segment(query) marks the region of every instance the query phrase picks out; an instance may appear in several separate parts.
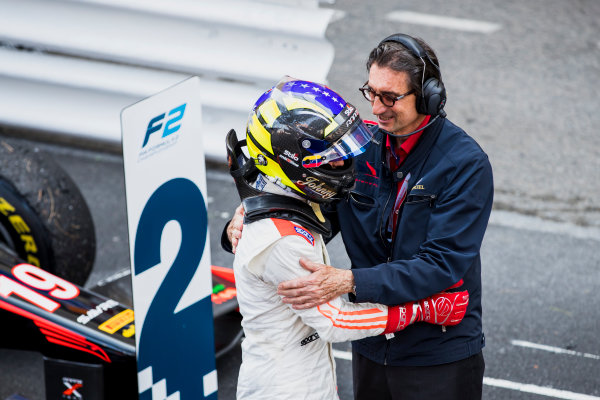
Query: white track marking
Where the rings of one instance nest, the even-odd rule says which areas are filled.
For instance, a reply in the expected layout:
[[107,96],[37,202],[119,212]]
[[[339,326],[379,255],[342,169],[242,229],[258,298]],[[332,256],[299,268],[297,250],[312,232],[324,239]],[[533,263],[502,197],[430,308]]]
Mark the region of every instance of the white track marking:
[[[484,377],[483,384],[489,386],[530,393],[545,396],[552,397],[557,399],[572,400],[600,400],[600,397],[577,393],[548,387],[526,384],[499,379]],[[346,360],[352,360],[352,352],[344,351],[334,349],[333,354],[335,358]]]
[[408,11],[392,11],[387,15],[387,19],[398,22],[420,25],[424,25],[455,30],[488,34],[492,33],[501,29],[501,25],[489,22],[443,16],[420,13]]
[[511,340],[511,345],[517,346],[540,350],[546,351],[558,354],[564,354],[583,357],[598,360],[600,360],[600,356],[588,353],[584,353],[566,349],[562,348],[556,347],[540,344],[524,341],[518,340]]
[[484,377],[483,382],[485,385],[530,393],[559,399],[572,400],[599,400],[599,397],[562,390],[546,387],[528,384],[519,383],[505,380]]

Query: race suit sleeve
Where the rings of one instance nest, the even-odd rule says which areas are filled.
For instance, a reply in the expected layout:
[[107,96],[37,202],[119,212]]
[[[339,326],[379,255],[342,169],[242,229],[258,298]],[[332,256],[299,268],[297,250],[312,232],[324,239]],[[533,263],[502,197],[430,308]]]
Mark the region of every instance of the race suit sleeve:
[[[302,320],[306,324],[315,329],[324,340],[331,342],[337,342],[355,340],[370,336],[374,336],[384,333],[388,320],[388,307],[384,305],[368,303],[355,304],[339,297],[320,306],[305,310],[295,310],[290,307]],[[304,257],[316,262],[324,262],[323,257],[319,257],[315,250],[303,238],[296,236],[286,236],[281,239],[273,246],[266,261],[266,267],[263,274],[263,280],[276,286],[281,282],[310,274],[306,271],[299,264],[300,257]]]

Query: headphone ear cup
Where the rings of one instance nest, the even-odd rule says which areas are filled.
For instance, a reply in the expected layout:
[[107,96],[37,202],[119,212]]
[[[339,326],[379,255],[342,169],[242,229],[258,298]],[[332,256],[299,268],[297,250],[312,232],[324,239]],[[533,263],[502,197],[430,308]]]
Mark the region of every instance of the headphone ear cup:
[[441,111],[445,105],[446,101],[446,93],[445,88],[442,82],[436,78],[430,78],[423,84],[423,91],[421,96],[417,98],[416,106],[418,114],[437,116]]

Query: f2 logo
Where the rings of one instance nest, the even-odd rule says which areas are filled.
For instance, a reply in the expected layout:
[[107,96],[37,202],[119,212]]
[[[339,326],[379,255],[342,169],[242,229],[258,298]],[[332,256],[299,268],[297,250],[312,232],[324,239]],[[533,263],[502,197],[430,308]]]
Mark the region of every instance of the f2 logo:
[[[181,125],[179,122],[183,117],[187,103],[184,103],[168,112],[167,116],[171,117],[165,123],[162,136],[163,138],[171,134],[176,132],[180,129]],[[148,124],[142,148],[145,147],[148,142],[150,135],[160,130],[163,126],[162,122],[165,118],[166,113],[163,113],[153,118],[152,118]]]

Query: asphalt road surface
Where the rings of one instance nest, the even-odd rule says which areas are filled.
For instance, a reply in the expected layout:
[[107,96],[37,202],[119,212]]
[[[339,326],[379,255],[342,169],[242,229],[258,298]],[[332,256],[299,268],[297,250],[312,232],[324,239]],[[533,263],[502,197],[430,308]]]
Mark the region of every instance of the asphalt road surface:
[[[337,0],[331,7],[339,10],[338,19],[330,24],[326,35],[336,48],[336,57],[329,75],[329,85],[358,107],[364,119],[372,117],[356,89],[365,82],[364,61],[369,50],[386,35],[401,31],[425,38],[437,50],[448,95],[447,116],[477,139],[490,157],[494,171],[496,191],[494,209],[482,249],[484,330],[486,334],[484,399],[554,399],[600,400],[600,342],[598,335],[600,276],[600,178],[600,138],[595,129],[600,124],[600,101],[594,84],[600,81],[600,2],[594,0],[580,1],[550,0],[497,2],[465,0],[458,2],[435,0],[426,2]],[[65,146],[39,144],[53,154],[78,183],[91,208],[97,230],[98,248],[95,268],[86,286],[102,291],[126,303],[131,301],[122,158],[117,154]],[[218,249],[220,231],[238,203],[235,189],[220,160],[213,160],[208,169],[208,200],[212,264],[231,265],[232,256]],[[0,400],[18,392],[32,400],[44,400],[42,366],[39,354],[0,350]],[[219,399],[235,399],[235,383],[241,355],[238,347],[218,361]],[[339,394],[343,400],[352,398],[351,369],[348,344],[336,344]],[[329,248],[335,266],[348,267],[342,247],[337,240]]]
[[[526,217],[513,213],[502,215],[502,211],[495,211],[483,245],[484,321],[487,343],[485,350],[486,372],[485,399],[537,399],[543,397],[573,399],[600,399],[600,354],[597,335],[597,304],[595,296],[600,287],[597,277],[600,258],[597,249],[600,238],[597,230],[533,219],[519,222]],[[76,181],[90,204],[98,233],[98,255],[95,268],[86,286],[111,296],[127,304],[131,303],[122,158],[116,155],[45,145],[39,146],[51,152]],[[42,361],[39,354],[1,350],[0,355],[0,400],[17,391],[32,400],[43,399]],[[237,198],[230,176],[218,165],[211,165],[207,175],[211,249],[213,265],[231,265],[232,256],[219,249],[219,234],[237,204]],[[218,361],[219,399],[234,399],[236,378],[241,358],[239,346]],[[336,344],[340,398],[352,399],[349,344]],[[348,266],[343,250],[337,241],[330,246],[334,265]],[[584,393],[593,397],[576,397]]]

